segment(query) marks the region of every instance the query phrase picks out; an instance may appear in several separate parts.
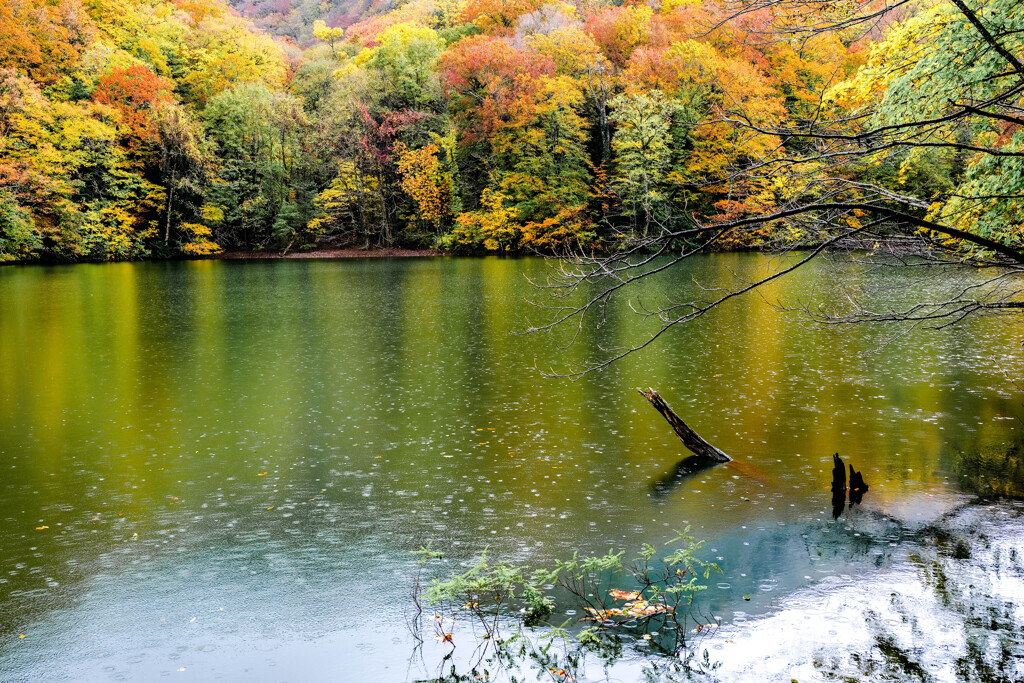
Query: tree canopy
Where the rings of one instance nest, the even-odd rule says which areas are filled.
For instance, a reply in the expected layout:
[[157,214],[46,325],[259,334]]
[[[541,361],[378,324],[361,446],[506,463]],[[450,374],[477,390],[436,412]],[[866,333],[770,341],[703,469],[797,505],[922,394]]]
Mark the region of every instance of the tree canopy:
[[[434,246],[464,252],[587,254],[575,277],[607,271],[631,278],[652,254],[676,255],[737,248],[809,248],[898,242],[959,260],[1019,267],[1022,242],[1021,100],[1023,19],[1014,2],[777,0],[655,3],[415,0],[379,10],[369,5],[342,20],[327,4],[314,11],[297,2],[287,5],[302,30],[273,29],[297,42],[271,38],[218,0],[50,0],[40,7],[9,1],[0,13],[0,124],[0,260],[141,258],[245,249],[311,248],[317,245]],[[1019,307],[1016,293],[986,291],[944,312]]]

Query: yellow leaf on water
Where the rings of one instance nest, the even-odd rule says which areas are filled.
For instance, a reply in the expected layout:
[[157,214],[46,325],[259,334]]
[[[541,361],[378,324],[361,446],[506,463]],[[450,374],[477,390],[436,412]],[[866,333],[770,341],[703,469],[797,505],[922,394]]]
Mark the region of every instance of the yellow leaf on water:
[[45,525],[43,526],[36,527],[36,530],[40,530],[49,529],[50,527]]
[[19,639],[23,639],[27,636],[24,634],[20,634],[19,637]]

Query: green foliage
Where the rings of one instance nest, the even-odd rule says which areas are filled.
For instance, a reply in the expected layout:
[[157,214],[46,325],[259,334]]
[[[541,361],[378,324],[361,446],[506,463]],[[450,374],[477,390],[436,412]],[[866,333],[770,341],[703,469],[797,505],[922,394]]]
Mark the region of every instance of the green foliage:
[[[590,654],[607,664],[622,656],[626,647],[648,647],[665,661],[652,661],[653,666],[688,670],[705,668],[688,642],[689,607],[712,572],[720,571],[717,565],[699,559],[701,544],[683,532],[667,543],[665,552],[645,543],[632,560],[626,560],[624,551],[556,561],[554,567],[532,569],[488,561],[486,548],[472,568],[444,579],[435,578],[425,592],[426,601],[438,610],[432,623],[437,638],[455,647],[468,638],[483,637],[488,644],[478,662],[500,663],[516,669],[531,667],[541,672],[560,672],[555,680],[575,679]],[[585,626],[549,622],[555,611],[570,608],[582,613]],[[462,633],[456,627],[466,616],[468,625],[483,625],[484,634]],[[426,546],[417,552],[422,565],[440,556]],[[717,625],[698,622],[694,632],[709,635]]]
[[[936,119],[923,146],[909,145],[895,153],[885,150],[872,155],[860,171],[897,192],[925,200],[930,205],[924,216],[1008,245],[1024,245],[1024,135],[1012,120],[984,114],[950,117],[951,105],[956,102],[1021,101],[1019,96],[1007,98],[1007,60],[986,41],[969,19],[950,3],[937,3],[892,28],[883,42],[874,46],[868,61],[853,78],[831,91],[832,102],[838,107],[869,112],[866,127],[912,127],[922,120]],[[1014,0],[996,0],[979,5],[978,17],[997,37],[1000,44],[1009,54],[1024,55],[1024,18]],[[978,248],[965,243],[968,253]]]
[[37,257],[39,251],[42,247],[42,237],[35,225],[30,212],[18,204],[12,193],[8,189],[0,190],[0,261],[28,260]]
[[436,64],[445,46],[444,42],[432,28],[408,23],[399,23],[384,30],[378,37],[379,46],[369,50],[370,56],[365,59],[365,67],[376,73],[383,105],[395,110],[409,107],[421,108],[433,105],[441,99],[440,85],[436,72]]
[[[835,160],[842,173],[918,199],[919,214],[1009,245],[1024,241],[1024,140],[1014,118],[1021,99],[1010,92],[1005,117],[943,117],[952,102],[985,102],[1006,90],[1006,58],[949,2],[926,3],[871,44],[842,30],[818,33],[802,41],[761,41],[763,26],[792,27],[793,17],[767,6],[753,18],[703,30],[721,19],[709,3],[674,0],[661,6],[441,0],[344,7],[296,0],[286,8],[247,3],[269,30],[309,46],[304,52],[259,32],[217,0],[117,0],[77,3],[12,1],[0,8],[0,186],[4,193],[3,259],[112,259],[205,254],[225,248],[309,248],[321,243],[367,246],[436,244],[448,250],[559,253],[611,249],[658,232],[770,213],[778,203],[818,197],[817,177],[834,166],[782,164],[787,155],[814,150],[800,135],[783,141],[764,131],[781,124],[798,127],[827,116],[860,129],[905,125],[922,118],[936,118],[925,145],[899,145]],[[978,15],[1009,54],[1024,53],[1024,21],[1013,0],[994,0],[980,6]],[[721,248],[790,244],[804,236],[797,227],[779,224],[727,234],[715,243]],[[834,21],[850,8],[823,2],[804,3],[808,21]]]
[[612,143],[617,174],[614,181],[626,214],[634,220],[639,220],[642,228],[646,233],[652,222],[666,218],[667,203],[670,190],[666,184],[666,177],[672,161],[672,154],[670,132],[677,107],[657,89],[644,93],[622,94],[609,102],[612,112],[610,117],[616,128]]

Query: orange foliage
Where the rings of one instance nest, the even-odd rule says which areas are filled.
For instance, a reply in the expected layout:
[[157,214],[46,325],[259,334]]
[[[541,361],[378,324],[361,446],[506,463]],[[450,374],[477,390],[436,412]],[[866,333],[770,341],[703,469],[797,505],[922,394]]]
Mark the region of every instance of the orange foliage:
[[608,7],[586,18],[586,31],[601,48],[608,59],[617,66],[623,67],[638,46],[650,44],[653,10],[646,5],[617,6]]
[[445,88],[452,99],[468,139],[490,139],[507,118],[510,109],[529,94],[536,78],[542,75],[552,75],[555,71],[554,61],[549,57],[517,49],[503,39],[479,34],[461,40],[443,54],[439,63]]
[[156,75],[145,66],[138,65],[123,69],[116,69],[102,78],[93,94],[93,100],[98,103],[112,106],[120,113],[126,147],[130,152],[139,153],[149,148],[157,141],[159,133],[153,113],[161,106],[173,101],[171,90],[173,86],[172,82]]
[[78,60],[80,49],[87,36],[87,26],[85,12],[78,0],[1,0],[0,5],[0,68],[15,68],[24,71],[36,82],[45,85],[51,85]]
[[470,0],[460,16],[464,22],[476,24],[484,32],[494,35],[510,35],[523,14],[536,10],[548,3],[544,0]]

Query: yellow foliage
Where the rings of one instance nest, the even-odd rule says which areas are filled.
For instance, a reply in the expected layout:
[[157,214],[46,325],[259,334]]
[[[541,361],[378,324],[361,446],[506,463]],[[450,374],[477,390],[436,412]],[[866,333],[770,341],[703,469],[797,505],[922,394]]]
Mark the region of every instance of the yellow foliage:
[[439,241],[443,248],[456,250],[468,248],[510,252],[518,249],[522,228],[517,224],[518,214],[515,208],[504,206],[508,196],[488,188],[483,191],[481,198],[482,209],[464,213],[457,217],[455,229]]
[[180,227],[185,234],[189,236],[189,241],[182,245],[181,249],[184,253],[192,255],[204,255],[218,253],[222,250],[220,246],[211,240],[212,232],[210,228],[201,224],[187,223],[183,223]]
[[445,170],[438,156],[440,149],[434,142],[418,150],[409,149],[404,143],[396,143],[394,150],[397,159],[396,166],[401,177],[400,186],[417,204],[420,218],[438,227],[451,218],[452,173]]
[[523,226],[521,248],[551,253],[560,253],[584,249],[595,242],[596,236],[591,222],[585,213],[585,207],[576,207],[563,210],[557,216],[538,222],[529,222]]
[[663,0],[660,9],[661,14],[670,14],[682,7],[699,7],[704,4],[703,0]]

